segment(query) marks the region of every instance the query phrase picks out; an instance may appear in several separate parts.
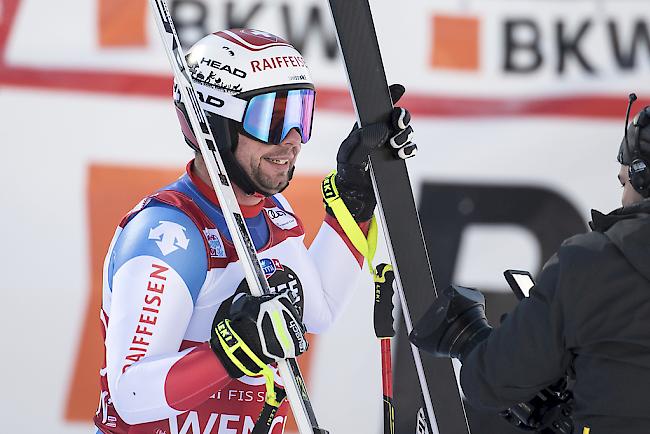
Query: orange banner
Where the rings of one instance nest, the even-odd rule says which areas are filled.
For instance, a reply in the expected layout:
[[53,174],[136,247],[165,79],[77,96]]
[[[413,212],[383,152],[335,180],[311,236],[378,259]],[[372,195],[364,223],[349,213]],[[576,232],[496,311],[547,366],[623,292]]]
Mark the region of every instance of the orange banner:
[[435,15],[432,20],[433,30],[433,40],[431,58],[431,66],[435,68],[467,70],[470,71],[478,71],[480,59],[479,52],[479,36],[480,22],[478,18],[472,17],[455,16]]
[[148,5],[146,0],[99,0],[98,11],[99,45],[104,48],[135,47],[146,46],[146,29],[145,25],[147,22]]

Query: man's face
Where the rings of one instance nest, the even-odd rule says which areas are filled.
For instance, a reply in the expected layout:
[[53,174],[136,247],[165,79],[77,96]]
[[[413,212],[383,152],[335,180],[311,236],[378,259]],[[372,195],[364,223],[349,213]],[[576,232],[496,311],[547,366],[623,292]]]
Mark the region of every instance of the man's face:
[[273,194],[282,191],[288,184],[295,165],[296,158],[301,149],[301,135],[293,128],[279,145],[271,145],[260,142],[240,134],[238,144],[234,154],[237,161],[260,190]]
[[633,187],[629,181],[629,166],[622,164],[618,175],[618,179],[623,189],[622,199],[621,202],[624,207],[640,201],[644,198],[633,188]]

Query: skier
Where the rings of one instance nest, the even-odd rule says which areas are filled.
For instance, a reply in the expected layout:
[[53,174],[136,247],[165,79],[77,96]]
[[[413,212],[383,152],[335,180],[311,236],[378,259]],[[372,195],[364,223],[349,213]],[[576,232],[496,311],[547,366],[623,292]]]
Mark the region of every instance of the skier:
[[[195,158],[187,164],[185,175],[144,199],[119,223],[105,260],[101,315],[105,346],[105,363],[100,372],[101,392],[99,408],[94,419],[99,433],[250,433],[269,392],[274,393],[281,384],[272,362],[302,354],[308,347],[303,332],[323,333],[341,312],[361,274],[363,255],[353,246],[347,234],[351,229],[338,222],[329,206],[322,225],[309,250],[303,245],[304,227],[281,192],[289,185],[301,146],[310,139],[315,90],[302,55],[282,38],[258,30],[232,29],[208,35],[195,44],[186,55],[194,83],[218,96],[222,91],[236,96],[247,103],[240,123],[210,113],[207,118],[217,138],[231,136],[221,153],[272,293],[261,297],[251,297],[238,259],[178,90],[174,91],[174,102],[186,143],[195,150]],[[390,121],[353,129],[338,149],[335,185],[343,203],[366,236],[376,204],[365,160],[370,149],[390,145],[397,159],[415,155],[409,112],[395,107]],[[275,401],[278,408],[270,432],[283,433],[289,405]],[[390,88],[395,103],[405,90],[396,84]]]
[[620,169],[618,176],[622,189],[622,207],[606,215],[592,210],[591,232],[574,236],[564,241],[557,253],[546,263],[530,293],[505,319],[498,329],[492,330],[485,317],[483,296],[476,290],[453,286],[447,288],[418,323],[410,338],[415,345],[439,357],[454,357],[462,361],[461,382],[464,393],[471,404],[483,409],[502,411],[518,403],[529,401],[541,390],[555,383],[568,372],[575,372],[573,420],[573,433],[635,434],[648,432],[647,392],[650,388],[650,263],[649,259],[650,233],[650,107],[645,107],[628,126],[630,108],[636,97],[631,95],[626,120],[626,130],[618,154]]

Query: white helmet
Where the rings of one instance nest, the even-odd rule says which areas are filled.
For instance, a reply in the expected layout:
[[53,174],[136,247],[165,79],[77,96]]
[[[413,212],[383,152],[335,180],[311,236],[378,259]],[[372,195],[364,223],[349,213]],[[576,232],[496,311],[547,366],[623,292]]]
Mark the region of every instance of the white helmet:
[[[207,35],[190,48],[186,56],[193,83],[199,94],[202,106],[208,113],[208,119],[230,176],[247,193],[268,193],[259,191],[236,162],[232,154],[237,145],[237,132],[259,141],[271,144],[279,144],[290,130],[295,129],[301,134],[302,143],[306,143],[310,139],[315,96],[314,86],[309,71],[301,54],[285,40],[269,33],[250,29],[230,29]],[[198,145],[190,124],[180,93],[175,85],[174,100],[182,130],[187,143],[197,151]]]

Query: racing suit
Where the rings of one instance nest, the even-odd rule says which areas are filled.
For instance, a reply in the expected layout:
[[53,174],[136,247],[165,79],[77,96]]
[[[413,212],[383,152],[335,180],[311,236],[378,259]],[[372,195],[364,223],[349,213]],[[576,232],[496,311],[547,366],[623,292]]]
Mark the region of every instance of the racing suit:
[[[117,228],[104,263],[102,308],[100,312],[105,344],[105,363],[100,372],[101,391],[100,404],[94,420],[100,432],[114,434],[231,434],[250,433],[264,403],[264,381],[263,377],[231,379],[209,346],[212,321],[220,304],[233,295],[245,278],[214,191],[191,171],[191,161],[184,175],[175,182],[144,199],[125,217]],[[304,227],[283,195],[278,194],[263,199],[258,206],[241,208],[272,292],[288,288],[293,294],[308,332],[319,333],[327,329],[341,312],[360,276],[363,258],[353,246],[336,220],[327,215],[309,250],[304,246]],[[289,405],[284,401],[276,415],[271,430],[272,434],[283,433]],[[276,384],[282,384],[276,371]]]

